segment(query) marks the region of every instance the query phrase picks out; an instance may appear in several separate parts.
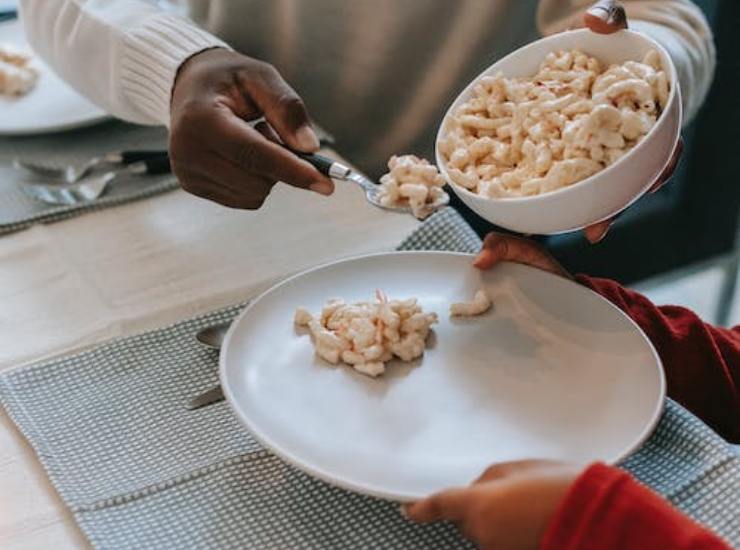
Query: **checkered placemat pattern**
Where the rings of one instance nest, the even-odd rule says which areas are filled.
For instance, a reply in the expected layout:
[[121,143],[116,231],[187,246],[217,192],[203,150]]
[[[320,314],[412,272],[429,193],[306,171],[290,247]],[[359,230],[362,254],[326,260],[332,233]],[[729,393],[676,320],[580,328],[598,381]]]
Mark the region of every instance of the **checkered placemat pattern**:
[[49,205],[32,198],[23,191],[22,182],[33,178],[28,173],[12,168],[12,161],[16,158],[55,168],[71,165],[80,165],[96,155],[127,150],[167,150],[167,133],[165,128],[140,126],[114,121],[69,133],[63,137],[59,135],[48,135],[32,137],[0,138],[0,235],[20,230],[36,223],[48,223],[73,217],[88,211],[105,208],[148,197],[178,188],[177,180],[170,174],[151,176],[136,176],[120,177],[111,182],[103,195],[94,201],[78,205]]
[[[401,519],[396,503],[367,497],[327,485],[289,466],[263,448],[240,427],[225,402],[197,411],[187,411],[183,403],[217,381],[217,353],[202,349],[192,337],[202,327],[232,319],[243,306],[235,306],[146,333],[109,342],[83,353],[16,370],[0,375],[0,401],[36,451],[57,490],[94,547],[120,549],[167,548],[323,548],[453,549],[470,547],[450,525],[415,526]],[[729,540],[740,544],[740,458],[710,429],[678,405],[669,401],[657,430],[643,448],[624,463],[625,467],[699,521],[706,523]],[[481,241],[453,209],[447,209],[430,218],[398,248],[475,252]]]

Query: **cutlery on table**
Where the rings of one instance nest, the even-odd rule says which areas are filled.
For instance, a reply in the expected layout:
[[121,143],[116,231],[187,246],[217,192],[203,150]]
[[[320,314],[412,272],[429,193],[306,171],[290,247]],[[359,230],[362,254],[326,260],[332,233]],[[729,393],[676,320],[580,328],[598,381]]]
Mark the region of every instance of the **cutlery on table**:
[[224,337],[230,326],[230,323],[222,323],[224,324],[213,325],[200,330],[195,336],[196,340],[203,346],[209,349],[216,350],[220,350]]
[[138,162],[161,158],[168,156],[167,150],[128,150],[130,151],[115,152],[93,157],[82,165],[70,165],[60,168],[52,168],[37,163],[16,158],[13,162],[13,166],[17,169],[26,171],[34,175],[68,184],[76,183],[95,169],[104,166],[127,166]]
[[[213,325],[205,328],[196,333],[195,338],[201,345],[209,349],[216,350],[220,350],[223,339],[231,323],[225,323],[223,324]],[[190,410],[195,410],[217,402],[223,401],[225,398],[222,388],[219,384],[193,398],[188,402],[187,407]]]
[[187,410],[196,410],[225,400],[225,398],[221,385],[219,384],[204,392],[189,401],[187,405]]
[[33,198],[52,205],[75,205],[93,201],[102,195],[110,183],[120,176],[143,175],[155,175],[169,173],[171,169],[168,156],[165,154],[158,157],[132,163],[119,170],[113,170],[100,174],[90,175],[72,184],[21,182],[21,188]]
[[[29,183],[23,185],[33,197],[49,204],[60,205],[73,205],[97,199],[105,190],[110,182],[119,174],[156,174],[170,172],[169,160],[167,151],[132,151],[117,152],[94,157],[82,165],[71,165],[61,168],[51,168],[33,162],[16,159],[13,162],[14,167],[28,172],[33,175],[57,182],[53,184]],[[334,179],[351,182],[361,187],[364,191],[368,202],[375,206],[386,210],[411,214],[411,208],[407,206],[388,206],[381,203],[379,193],[379,186],[363,175],[340,162],[316,153],[305,153],[292,151],[298,156],[311,164],[324,175]],[[90,172],[102,166],[124,166],[124,170],[110,170],[98,176],[87,177]],[[449,197],[445,193],[440,200],[426,207],[429,213],[444,207],[449,203]]]

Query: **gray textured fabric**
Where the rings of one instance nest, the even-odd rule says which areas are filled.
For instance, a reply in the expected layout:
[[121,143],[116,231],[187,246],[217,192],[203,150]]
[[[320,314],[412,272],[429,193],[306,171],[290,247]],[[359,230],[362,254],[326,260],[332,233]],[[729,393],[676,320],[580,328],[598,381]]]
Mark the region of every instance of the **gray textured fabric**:
[[[198,411],[186,411],[186,400],[217,381],[217,353],[201,349],[192,337],[199,328],[234,317],[242,307],[236,306],[167,327],[104,344],[80,354],[12,371],[0,376],[0,400],[36,451],[57,490],[94,546],[118,549],[165,548],[469,548],[449,525],[415,526],[402,520],[395,504],[334,488],[299,472],[265,450],[240,427],[224,402]],[[657,430],[643,448],[623,465],[692,516],[740,545],[740,459],[721,438],[677,404],[669,401]],[[399,249],[432,249],[474,252],[481,241],[451,208],[431,217]]]
[[110,122],[66,134],[32,137],[0,138],[0,234],[16,231],[37,223],[47,223],[76,216],[83,212],[107,207],[147,197],[177,188],[177,180],[170,174],[151,176],[133,176],[117,178],[100,198],[90,203],[70,206],[47,205],[30,197],[23,192],[19,182],[29,178],[28,174],[14,169],[11,165],[13,158],[36,162],[49,167],[60,167],[72,164],[82,164],[96,155],[134,149],[167,149],[167,134],[164,128],[137,126],[119,122]]

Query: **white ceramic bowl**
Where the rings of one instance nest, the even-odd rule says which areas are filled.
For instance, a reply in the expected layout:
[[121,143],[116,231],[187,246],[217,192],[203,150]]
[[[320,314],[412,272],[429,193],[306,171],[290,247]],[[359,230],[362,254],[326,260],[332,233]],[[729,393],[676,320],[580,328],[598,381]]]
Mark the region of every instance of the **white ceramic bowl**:
[[[495,63],[478,76],[456,99],[446,113],[437,136],[436,161],[442,174],[460,199],[482,217],[496,225],[525,234],[556,234],[579,229],[608,218],[623,210],[648,190],[669,161],[679,138],[682,118],[681,98],[674,65],[666,51],[657,43],[645,35],[631,31],[623,31],[610,35],[601,35],[585,29],[580,29],[546,37],[519,49]],[[474,85],[480,77],[500,72],[509,77],[521,77],[534,75],[547,54],[554,51],[578,49],[608,64],[642,59],[650,49],[658,50],[670,81],[671,89],[667,105],[654,127],[631,151],[612,165],[585,180],[564,188],[537,196],[497,199],[483,198],[455,183],[447,172],[446,164],[439,150],[439,140],[446,134],[451,113],[471,97]]]

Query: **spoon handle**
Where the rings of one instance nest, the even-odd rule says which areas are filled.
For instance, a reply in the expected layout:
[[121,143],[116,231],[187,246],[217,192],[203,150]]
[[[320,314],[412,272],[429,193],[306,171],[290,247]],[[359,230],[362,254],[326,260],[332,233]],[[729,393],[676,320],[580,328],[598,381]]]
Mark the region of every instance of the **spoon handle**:
[[218,385],[202,393],[190,400],[187,406],[187,410],[196,410],[201,408],[224,400],[225,398],[221,385]]
[[339,162],[319,154],[313,153],[305,153],[294,151],[293,152],[298,156],[311,164],[320,172],[328,177],[343,180],[347,179],[350,173],[352,172],[350,168]]
[[127,169],[129,173],[139,175],[143,174],[154,175],[166,174],[172,171],[169,158],[165,153],[165,155],[135,162],[128,165]]
[[168,157],[168,150],[127,150],[116,154],[111,154],[111,159],[115,159],[115,162],[119,162],[126,165],[141,161],[166,158]]

